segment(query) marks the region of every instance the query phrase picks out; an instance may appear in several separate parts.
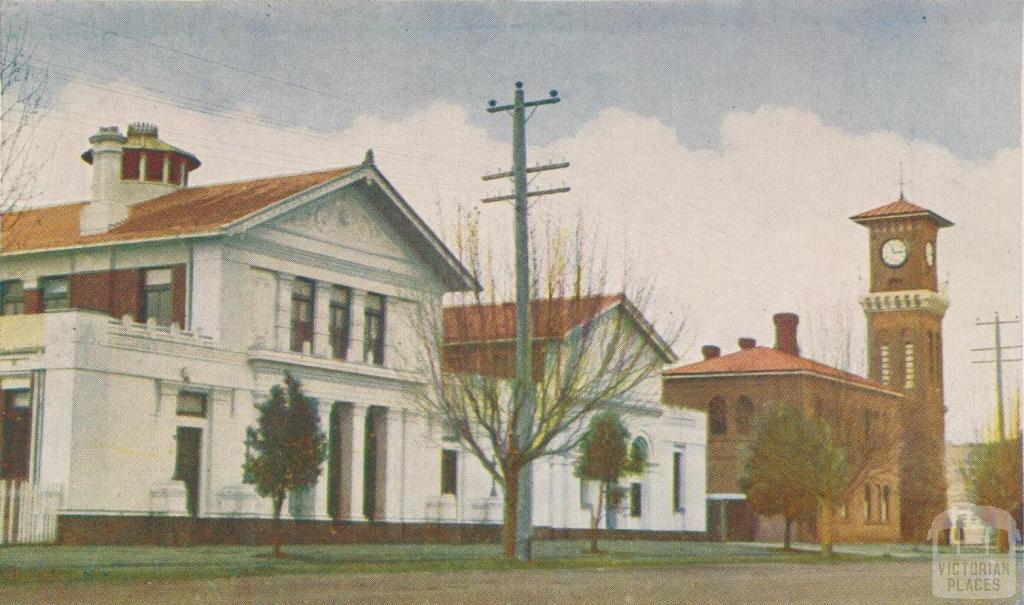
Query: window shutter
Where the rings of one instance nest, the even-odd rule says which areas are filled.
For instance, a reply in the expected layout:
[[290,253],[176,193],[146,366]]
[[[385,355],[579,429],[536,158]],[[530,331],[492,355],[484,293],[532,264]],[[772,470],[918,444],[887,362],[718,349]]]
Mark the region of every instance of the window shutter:
[[173,267],[172,272],[172,321],[182,328],[186,328],[186,265],[182,264]]

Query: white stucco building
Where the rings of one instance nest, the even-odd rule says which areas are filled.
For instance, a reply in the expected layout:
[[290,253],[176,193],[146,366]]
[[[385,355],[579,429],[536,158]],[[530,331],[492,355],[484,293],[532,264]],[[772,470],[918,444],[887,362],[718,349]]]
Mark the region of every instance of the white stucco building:
[[[196,157],[159,140],[155,126],[133,123],[125,136],[114,127],[101,129],[82,158],[93,166],[93,200],[31,209],[3,216],[0,256],[0,391],[4,423],[0,429],[0,478],[50,486],[59,493],[62,523],[77,519],[180,518],[214,519],[267,516],[271,505],[241,481],[246,428],[255,424],[256,405],[288,370],[301,380],[306,394],[314,400],[330,442],[329,458],[316,488],[289,497],[286,513],[297,519],[408,524],[500,522],[501,512],[487,476],[419,414],[414,394],[424,380],[416,371],[418,305],[440,305],[444,293],[477,289],[475,280],[374,166],[371,152],[361,165],[319,172],[199,187],[188,187],[188,174],[200,165]],[[653,404],[633,432],[647,437],[653,465],[641,488],[652,505],[637,517],[624,517],[618,527],[702,531],[704,527],[704,417],[697,412],[666,411]],[[578,482],[571,477],[570,459],[537,464],[537,526],[586,527]],[[662,523],[653,503],[671,501],[673,451],[685,451],[685,515],[673,512]]]

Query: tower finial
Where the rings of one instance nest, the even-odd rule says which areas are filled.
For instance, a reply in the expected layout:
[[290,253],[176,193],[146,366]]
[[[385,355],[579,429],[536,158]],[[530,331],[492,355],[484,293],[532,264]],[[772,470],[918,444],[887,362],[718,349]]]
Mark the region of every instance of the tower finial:
[[364,159],[362,163],[365,166],[370,166],[374,165],[374,155],[372,149],[367,149]]
[[904,188],[904,164],[902,160],[900,160],[898,169],[899,175],[899,201],[905,201]]

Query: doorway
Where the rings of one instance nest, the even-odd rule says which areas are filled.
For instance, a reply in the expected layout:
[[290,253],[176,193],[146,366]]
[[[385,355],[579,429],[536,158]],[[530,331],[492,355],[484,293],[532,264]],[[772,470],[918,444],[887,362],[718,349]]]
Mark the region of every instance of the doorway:
[[202,438],[202,429],[191,427],[178,427],[176,437],[177,445],[174,475],[172,479],[183,481],[186,491],[186,503],[188,515],[192,517],[198,517],[201,442]]

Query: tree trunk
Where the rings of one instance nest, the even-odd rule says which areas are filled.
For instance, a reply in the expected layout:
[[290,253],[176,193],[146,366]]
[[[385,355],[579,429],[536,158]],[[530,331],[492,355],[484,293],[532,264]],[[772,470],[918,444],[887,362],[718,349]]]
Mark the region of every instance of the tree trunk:
[[511,560],[515,560],[515,553],[517,529],[518,483],[519,469],[510,468],[506,471],[504,490],[504,523],[502,531],[502,545],[505,558]]
[[598,542],[598,529],[603,511],[604,495],[606,488],[606,484],[602,482],[599,485],[598,499],[596,509],[591,515],[591,545],[590,552],[594,554],[599,553]]
[[833,538],[832,534],[833,522],[833,504],[826,502],[821,504],[820,508],[818,532],[822,555],[827,558],[832,556],[833,552]]
[[284,497],[283,495],[274,497],[274,516],[273,539],[274,552],[273,553],[274,558],[282,558],[281,545],[281,530],[280,532],[281,513],[283,505]]
[[791,545],[792,541],[792,527],[793,519],[789,517],[785,517],[784,544],[784,551],[791,551],[792,549]]

